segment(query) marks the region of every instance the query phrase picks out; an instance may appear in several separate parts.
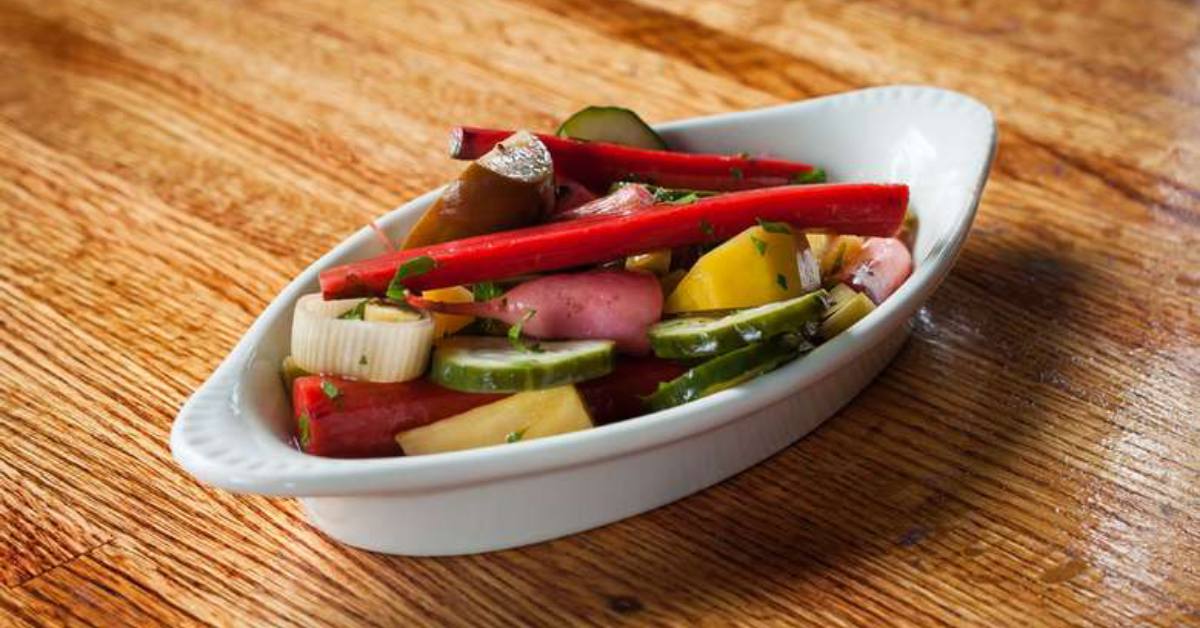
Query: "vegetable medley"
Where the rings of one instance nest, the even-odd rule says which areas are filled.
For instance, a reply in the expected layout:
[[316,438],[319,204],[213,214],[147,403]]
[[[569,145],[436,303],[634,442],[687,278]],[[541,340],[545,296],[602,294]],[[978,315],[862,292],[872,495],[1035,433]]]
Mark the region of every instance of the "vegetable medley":
[[815,166],[761,156],[677,153],[632,111],[614,107],[589,107],[571,116],[553,135],[462,127],[454,130],[451,157],[470,162],[408,233],[403,243],[381,256],[328,269],[320,275],[321,293],[302,296],[295,307],[291,351],[282,368],[293,401],[298,447],[310,454],[335,457],[418,455],[513,443],[591,428],[687,403],[769,372],[849,328],[892,294],[909,275],[913,262],[906,242],[913,230],[906,185],[825,183],[825,173]]

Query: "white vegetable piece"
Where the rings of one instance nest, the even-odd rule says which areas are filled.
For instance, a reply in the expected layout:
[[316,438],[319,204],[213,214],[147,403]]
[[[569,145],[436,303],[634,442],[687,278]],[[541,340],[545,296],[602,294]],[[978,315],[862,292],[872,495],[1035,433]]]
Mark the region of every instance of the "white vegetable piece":
[[358,305],[364,299],[323,300],[320,294],[309,294],[298,299],[294,314],[291,341],[292,355],[297,364],[306,371],[376,382],[397,382],[415,379],[424,373],[431,352],[434,326],[431,318],[422,311],[415,320],[388,321],[346,320],[337,318]]

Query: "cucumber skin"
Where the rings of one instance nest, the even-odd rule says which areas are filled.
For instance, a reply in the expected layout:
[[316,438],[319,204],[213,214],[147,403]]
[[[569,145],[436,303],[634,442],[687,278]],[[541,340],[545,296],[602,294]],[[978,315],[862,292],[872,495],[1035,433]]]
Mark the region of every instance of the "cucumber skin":
[[646,404],[651,410],[656,411],[680,405],[709,395],[770,371],[798,356],[801,349],[778,340],[753,344],[709,360],[691,369],[679,377],[661,385],[657,391],[646,398]]
[[[660,136],[632,110],[626,108],[613,106],[589,106],[576,112],[567,118],[558,128],[554,134],[558,136],[584,140],[615,143],[629,145],[641,148],[657,150],[667,150],[668,146]],[[620,116],[624,122],[636,125],[638,132],[645,140],[630,144],[622,139],[618,139],[613,135],[590,133],[586,136],[578,134],[578,126],[589,124],[588,118],[599,116]]]
[[447,357],[447,352],[435,348],[429,378],[445,388],[472,393],[515,392],[537,390],[575,383],[603,376],[611,372],[614,364],[614,353],[610,347],[608,352],[596,351],[580,356],[572,361],[570,371],[556,373],[553,365],[538,364],[534,362],[517,365],[511,368],[489,369],[462,365]]
[[823,289],[798,297],[796,303],[791,306],[796,309],[795,318],[785,317],[782,311],[765,313],[758,324],[750,321],[728,325],[708,333],[701,337],[698,333],[694,341],[678,336],[655,335],[653,327],[650,331],[650,342],[656,356],[668,359],[685,359],[716,356],[747,345],[769,339],[783,333],[801,333],[810,324],[819,323],[827,295]]

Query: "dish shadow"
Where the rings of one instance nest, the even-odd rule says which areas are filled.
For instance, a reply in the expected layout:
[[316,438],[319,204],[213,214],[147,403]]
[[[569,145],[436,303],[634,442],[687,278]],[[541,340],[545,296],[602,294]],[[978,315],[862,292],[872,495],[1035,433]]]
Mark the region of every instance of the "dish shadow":
[[[989,549],[974,536],[954,533],[977,513],[980,502],[1020,498],[996,479],[1041,438],[1051,396],[1061,395],[1073,350],[1069,339],[1056,332],[1055,322],[1071,318],[1078,300],[1096,281],[1056,243],[1043,241],[1018,249],[979,236],[963,252],[955,271],[913,321],[913,336],[890,367],[858,397],[813,434],[753,468],[682,501],[599,530],[522,550],[463,560],[494,560],[561,572],[565,588],[584,587],[567,597],[592,595],[597,612],[622,615],[688,610],[702,617],[718,600],[768,612],[780,592],[818,591],[817,599],[837,598],[883,570],[869,565],[883,554],[901,553],[886,569],[923,569],[948,556],[984,554]],[[886,620],[865,605],[856,609],[865,621]]]

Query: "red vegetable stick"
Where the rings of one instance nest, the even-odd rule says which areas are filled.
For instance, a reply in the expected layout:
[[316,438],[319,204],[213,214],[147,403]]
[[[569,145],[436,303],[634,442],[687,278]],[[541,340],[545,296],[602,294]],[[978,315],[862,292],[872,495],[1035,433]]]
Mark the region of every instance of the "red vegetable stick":
[[[504,398],[509,395],[466,393],[443,388],[424,379],[398,383],[373,383],[318,376],[303,376],[294,381],[293,402],[302,449],[307,453],[328,457],[349,458],[402,455],[395,438],[398,433],[437,421]],[[675,363],[652,358],[622,358],[609,375],[576,384],[597,426],[638,416],[648,412],[640,398],[653,392],[659,383],[678,377],[686,368]]]
[[[595,191],[604,191],[615,181],[631,179],[665,187],[722,191],[750,189],[796,183],[815,168],[811,165],[777,159],[748,157],[736,155],[702,154],[645,149],[603,142],[581,141],[549,135],[537,134],[551,154],[556,174],[579,182]],[[458,127],[452,130],[450,152],[453,159],[472,160],[484,154],[514,131]]]
[[431,257],[435,266],[427,272],[402,279],[405,288],[420,290],[472,283],[604,262],[651,250],[722,241],[763,220],[785,222],[800,230],[825,230],[847,235],[890,236],[900,228],[907,206],[908,188],[904,185],[860,184],[832,184],[776,187],[715,196],[680,205],[667,204],[631,214],[585,218],[484,235],[381,255],[375,258],[328,269],[319,276],[325,299],[383,295],[401,263],[420,257]]
[[443,388],[425,379],[396,383],[374,383],[319,376],[304,376],[296,379],[293,386],[293,406],[302,450],[311,454],[329,457],[348,458],[401,455],[401,450],[395,439],[398,433],[456,415],[476,407],[502,399],[507,395],[466,393]]
[[633,418],[649,412],[642,399],[655,391],[659,383],[668,381],[681,375],[688,369],[680,364],[652,357],[639,358],[622,358],[608,375],[576,384],[577,389],[583,398],[596,426]]

